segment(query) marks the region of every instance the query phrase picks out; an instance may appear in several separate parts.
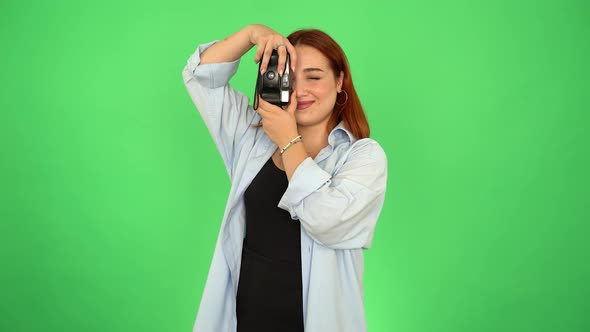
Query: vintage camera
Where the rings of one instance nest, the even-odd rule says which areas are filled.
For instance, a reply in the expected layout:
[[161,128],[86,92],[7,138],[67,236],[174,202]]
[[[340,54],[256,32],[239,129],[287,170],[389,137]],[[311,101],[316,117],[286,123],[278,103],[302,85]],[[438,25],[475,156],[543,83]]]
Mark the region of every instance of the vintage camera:
[[264,74],[260,74],[260,69],[262,62],[262,58],[260,61],[258,71],[258,75],[256,83],[253,107],[255,111],[258,107],[258,97],[260,97],[272,104],[279,106],[288,105],[292,91],[292,76],[290,72],[290,63],[289,54],[287,53],[285,65],[285,69],[282,76],[279,76],[278,71],[278,64],[279,56],[277,50],[273,50],[268,63],[267,68]]

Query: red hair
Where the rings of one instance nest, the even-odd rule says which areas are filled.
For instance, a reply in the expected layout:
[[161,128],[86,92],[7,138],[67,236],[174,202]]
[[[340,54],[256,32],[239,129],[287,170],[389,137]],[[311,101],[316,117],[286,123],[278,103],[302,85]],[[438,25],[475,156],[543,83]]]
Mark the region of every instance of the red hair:
[[304,29],[293,32],[287,38],[293,46],[304,45],[312,47],[321,52],[328,60],[334,73],[335,78],[338,79],[341,71],[343,74],[343,80],[342,89],[348,97],[345,101],[338,101],[338,98],[328,125],[330,131],[342,120],[346,128],[358,139],[369,137],[370,131],[368,122],[363,108],[354,87],[348,61],[344,52],[334,39],[324,32],[316,29]]

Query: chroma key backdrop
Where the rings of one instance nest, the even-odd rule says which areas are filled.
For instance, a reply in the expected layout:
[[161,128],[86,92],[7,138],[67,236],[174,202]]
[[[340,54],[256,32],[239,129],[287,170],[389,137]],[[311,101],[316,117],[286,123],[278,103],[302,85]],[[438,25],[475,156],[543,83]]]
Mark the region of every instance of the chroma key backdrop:
[[[192,331],[231,184],[214,144],[183,84],[181,71],[198,44],[221,39],[251,23],[263,23],[284,34],[300,28],[320,28],[334,37],[347,52],[354,80],[371,125],[371,136],[381,144],[388,155],[389,177],[385,205],[370,249],[365,251],[364,292],[369,332],[575,332],[590,331],[589,151],[590,89],[590,2],[579,0],[421,1],[302,1],[290,2],[231,1],[140,1],[2,0],[0,4],[0,193],[0,332],[103,332]],[[231,84],[251,97],[257,68],[253,49],[245,55]]]

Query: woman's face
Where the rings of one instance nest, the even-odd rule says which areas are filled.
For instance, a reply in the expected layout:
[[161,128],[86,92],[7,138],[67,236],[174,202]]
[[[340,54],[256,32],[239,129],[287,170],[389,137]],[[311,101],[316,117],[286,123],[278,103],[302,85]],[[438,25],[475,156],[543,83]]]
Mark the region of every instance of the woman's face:
[[294,46],[297,53],[297,64],[294,73],[294,78],[293,87],[297,94],[297,107],[295,115],[298,126],[307,127],[315,127],[326,126],[329,120],[333,110],[338,92],[341,91],[343,74],[341,72],[337,80],[329,64],[329,60],[319,51],[312,47],[304,45]]

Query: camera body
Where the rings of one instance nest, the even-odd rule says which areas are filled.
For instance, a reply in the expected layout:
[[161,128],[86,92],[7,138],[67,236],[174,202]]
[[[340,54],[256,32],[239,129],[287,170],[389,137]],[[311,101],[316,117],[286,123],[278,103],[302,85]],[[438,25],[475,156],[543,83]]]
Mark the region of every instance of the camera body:
[[254,103],[253,107],[255,111],[258,107],[258,97],[262,98],[273,105],[282,106],[289,104],[290,98],[292,91],[292,76],[290,72],[290,63],[289,54],[287,53],[284,72],[282,76],[279,75],[278,66],[278,60],[279,58],[277,50],[273,50],[268,63],[267,68],[264,74],[260,74],[260,67],[262,63],[262,58],[259,64],[259,67],[255,90]]

